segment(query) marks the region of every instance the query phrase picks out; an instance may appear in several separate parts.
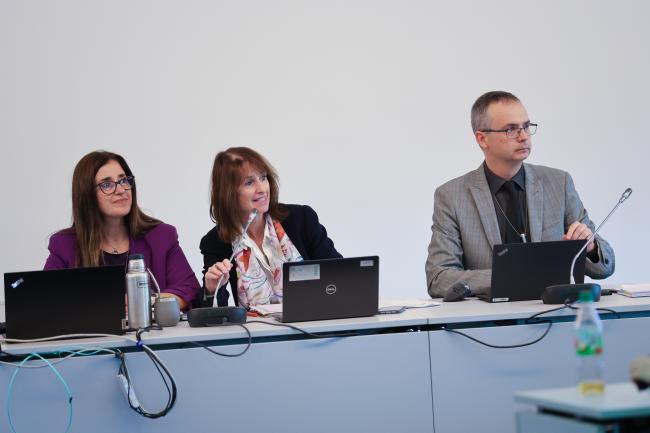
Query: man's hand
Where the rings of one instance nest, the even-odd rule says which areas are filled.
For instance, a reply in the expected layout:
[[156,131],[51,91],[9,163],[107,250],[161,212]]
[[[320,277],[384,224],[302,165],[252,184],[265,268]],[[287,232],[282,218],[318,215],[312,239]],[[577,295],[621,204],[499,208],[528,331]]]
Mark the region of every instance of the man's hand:
[[[567,233],[563,236],[563,240],[578,240],[583,239],[585,240],[592,236],[592,231],[586,224],[576,221],[569,226]],[[594,239],[587,245],[586,250],[587,254],[591,253],[595,249],[595,244]]]
[[231,262],[227,259],[220,262],[217,262],[209,268],[205,274],[205,287],[207,291],[211,294],[215,293],[216,289],[220,287],[225,284],[229,276],[229,273],[232,268]]

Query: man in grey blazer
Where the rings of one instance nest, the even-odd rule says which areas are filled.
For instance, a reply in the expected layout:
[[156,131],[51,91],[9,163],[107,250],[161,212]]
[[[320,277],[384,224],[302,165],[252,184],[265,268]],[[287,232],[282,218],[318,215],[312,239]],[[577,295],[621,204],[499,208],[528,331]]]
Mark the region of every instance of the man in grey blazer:
[[[491,281],[492,247],[496,244],[527,241],[534,242],[589,238],[595,229],[568,173],[557,169],[524,163],[531,150],[531,137],[538,125],[531,123],[523,104],[512,94],[498,91],[487,93],[478,98],[472,108],[471,121],[476,140],[486,159],[477,169],[444,184],[435,190],[432,234],[425,268],[429,295],[441,298],[453,284],[460,282],[469,285],[473,294],[488,293]],[[614,252],[606,241],[598,235],[587,247],[586,275],[597,279],[609,277],[614,271]]]

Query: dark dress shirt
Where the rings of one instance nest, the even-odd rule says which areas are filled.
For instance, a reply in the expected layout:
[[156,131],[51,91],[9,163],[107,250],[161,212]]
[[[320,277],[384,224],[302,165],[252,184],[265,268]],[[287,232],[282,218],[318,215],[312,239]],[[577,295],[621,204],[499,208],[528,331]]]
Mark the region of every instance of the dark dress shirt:
[[512,179],[508,180],[502,178],[493,173],[484,162],[484,169],[489,188],[493,199],[496,214],[501,237],[503,243],[522,243],[521,234],[525,233],[527,242],[531,239],[530,235],[527,211],[525,184],[525,172],[523,166],[519,170]]

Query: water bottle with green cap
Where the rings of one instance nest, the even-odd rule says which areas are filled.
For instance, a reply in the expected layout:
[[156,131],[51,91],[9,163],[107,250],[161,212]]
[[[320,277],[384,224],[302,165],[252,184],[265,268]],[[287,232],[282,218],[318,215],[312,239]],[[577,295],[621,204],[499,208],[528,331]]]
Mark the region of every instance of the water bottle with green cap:
[[590,291],[582,291],[579,296],[578,310],[575,323],[575,344],[578,361],[578,371],[579,379],[578,383],[579,391],[584,395],[592,395],[603,394],[605,385],[604,379],[602,322],[595,308],[593,300],[593,293]]

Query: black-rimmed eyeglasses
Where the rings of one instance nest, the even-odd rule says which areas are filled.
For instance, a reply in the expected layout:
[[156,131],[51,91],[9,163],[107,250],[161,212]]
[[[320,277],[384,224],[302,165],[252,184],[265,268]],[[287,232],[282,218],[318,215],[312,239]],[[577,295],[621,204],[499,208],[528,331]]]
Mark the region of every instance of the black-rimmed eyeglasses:
[[135,184],[135,180],[134,176],[128,176],[123,178],[122,178],[117,181],[113,181],[107,180],[100,182],[97,186],[104,194],[109,195],[114,193],[118,184],[125,190],[131,190]]
[[514,126],[504,129],[497,130],[493,129],[482,129],[478,131],[486,133],[497,132],[501,132],[505,133],[508,138],[515,138],[519,137],[519,136],[522,131],[526,133],[526,134],[530,136],[535,134],[537,130],[538,124],[532,123],[528,123],[521,127]]

